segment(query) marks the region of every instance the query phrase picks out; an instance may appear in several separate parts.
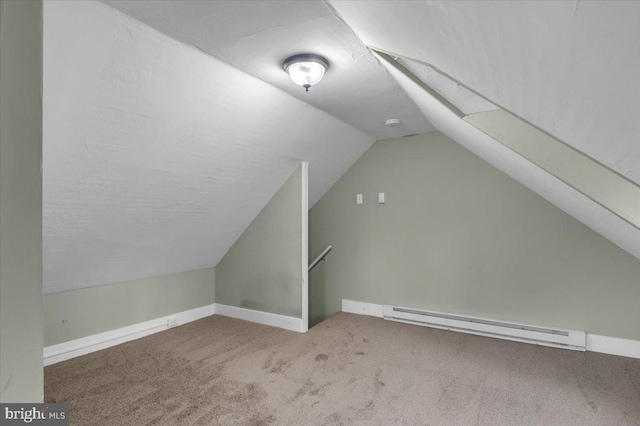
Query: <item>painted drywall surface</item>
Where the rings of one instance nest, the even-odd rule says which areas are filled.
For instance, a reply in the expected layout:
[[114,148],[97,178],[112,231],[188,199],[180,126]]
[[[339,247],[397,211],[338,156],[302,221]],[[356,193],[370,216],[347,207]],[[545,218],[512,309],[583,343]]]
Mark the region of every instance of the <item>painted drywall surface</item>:
[[18,2],[1,0],[0,5],[0,402],[41,402],[43,397],[42,256],[41,252],[42,230],[42,177],[41,173],[42,143],[42,1]]
[[[168,1],[156,2],[106,0],[106,3],[170,36],[195,46],[210,54],[279,88],[293,96],[325,111],[368,134],[376,140],[426,132],[434,129],[413,102],[391,77],[384,72],[363,43],[324,1],[260,1],[204,2]],[[307,52],[323,55],[331,64],[323,80],[307,93],[299,86],[294,85],[282,66],[283,61],[291,55]],[[387,118],[401,118],[402,125],[387,128],[384,124]]]
[[203,269],[107,285],[48,294],[44,295],[44,345],[49,346],[100,333],[215,303],[215,268]]
[[443,75],[431,67],[421,62],[404,58],[397,57],[397,62],[406,68],[423,82],[436,91],[460,110],[463,115],[486,111],[496,110],[498,107],[490,102],[449,78]]
[[504,110],[478,112],[464,117],[464,119],[503,144],[591,198],[635,226],[640,229],[640,186],[624,178],[558,141]]
[[546,171],[526,159],[460,118],[409,78],[381,58],[384,66],[396,79],[440,131],[466,148],[575,218],[639,259],[640,259],[640,230],[611,212]]
[[[640,37],[640,1],[560,1],[556,2],[534,1],[452,2],[448,1],[358,2],[331,1],[330,4],[366,44],[430,63],[512,112],[637,183],[640,183],[640,151],[637,143],[640,130],[637,118],[640,114],[640,59],[637,41]],[[434,125],[432,116],[426,116]]]
[[318,199],[374,141],[356,129],[266,83],[189,46],[180,43],[102,3],[91,1],[56,1],[44,3],[44,233],[43,242],[44,288],[46,293],[126,281],[215,266],[303,159],[309,162],[311,204]]
[[[327,260],[310,272],[310,324],[340,310],[341,299],[430,309],[513,321],[583,330],[592,333],[640,340],[640,261],[619,248],[439,132],[424,135],[376,142],[310,211],[311,258],[330,243],[334,248]],[[386,204],[377,204],[377,192],[386,193]],[[357,193],[364,194],[364,204],[356,205]]]
[[216,303],[295,317],[302,317],[302,273],[301,269],[302,249],[301,239],[302,225],[301,209],[302,203],[302,167],[300,166],[289,178],[235,243],[216,267]]

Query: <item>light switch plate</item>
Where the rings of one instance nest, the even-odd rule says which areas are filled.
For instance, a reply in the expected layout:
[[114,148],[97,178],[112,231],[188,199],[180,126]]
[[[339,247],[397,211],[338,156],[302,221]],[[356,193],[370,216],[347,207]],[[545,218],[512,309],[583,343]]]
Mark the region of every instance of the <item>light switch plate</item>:
[[357,194],[356,200],[357,204],[363,204],[363,194]]
[[379,193],[378,196],[378,203],[381,204],[385,203],[385,193]]

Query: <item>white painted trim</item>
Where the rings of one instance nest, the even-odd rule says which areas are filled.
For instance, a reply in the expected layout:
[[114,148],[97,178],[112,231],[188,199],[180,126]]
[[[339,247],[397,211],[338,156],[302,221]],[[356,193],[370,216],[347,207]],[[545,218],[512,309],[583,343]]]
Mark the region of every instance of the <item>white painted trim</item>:
[[309,306],[308,271],[309,233],[308,215],[309,207],[309,162],[302,162],[301,166],[302,186],[301,190],[302,194],[302,206],[301,210],[302,224],[301,234],[302,248],[301,271],[302,269],[302,322],[301,331],[305,333],[308,329]]
[[587,351],[590,351],[629,357],[640,359],[640,341],[591,334],[587,334]]
[[276,314],[225,305],[215,303],[215,314],[252,322],[298,332],[305,332],[302,318],[292,317]]
[[76,357],[94,352],[153,334],[168,329],[168,320],[177,320],[179,325],[197,320],[215,314],[215,304],[209,305],[174,314],[132,325],[85,337],[62,343],[50,346],[44,348],[43,358],[44,366],[50,365]]
[[[586,333],[586,351],[596,352],[640,359],[640,341],[591,334]],[[342,311],[355,314],[371,316],[379,318],[384,318],[384,305],[372,304],[371,303],[359,302],[343,299],[342,302]],[[454,329],[450,331],[461,331]],[[433,327],[437,329],[442,327]]]
[[342,302],[342,311],[361,315],[365,315],[372,316],[380,318],[384,317],[383,305],[371,304],[372,303],[357,302],[349,300],[343,299]]

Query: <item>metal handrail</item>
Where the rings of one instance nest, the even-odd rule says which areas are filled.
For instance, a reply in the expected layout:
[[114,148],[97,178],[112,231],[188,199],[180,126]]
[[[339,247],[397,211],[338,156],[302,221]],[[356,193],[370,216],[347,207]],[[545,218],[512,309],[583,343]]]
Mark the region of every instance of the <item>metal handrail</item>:
[[328,245],[323,251],[308,267],[308,271],[311,271],[321,260],[325,262],[325,257],[332,249],[332,245]]

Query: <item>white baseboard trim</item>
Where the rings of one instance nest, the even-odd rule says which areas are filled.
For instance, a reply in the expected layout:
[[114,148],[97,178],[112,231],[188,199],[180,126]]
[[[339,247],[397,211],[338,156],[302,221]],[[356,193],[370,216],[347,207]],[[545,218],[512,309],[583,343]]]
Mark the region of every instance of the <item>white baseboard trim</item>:
[[168,320],[177,321],[176,325],[184,324],[215,314],[215,304],[208,305],[140,323],[58,344],[50,346],[44,348],[44,366],[50,365],[76,357],[87,354],[143,337],[168,329]]
[[604,336],[591,334],[587,334],[587,343],[586,350],[590,351],[629,357],[640,359],[640,341]]
[[[591,334],[587,333],[586,344],[586,350],[589,351],[635,358],[640,358],[640,341]],[[360,302],[342,299],[342,311],[355,314],[371,316],[379,318],[384,318],[384,312],[383,305]]]
[[261,324],[281,328],[292,331],[299,332],[305,332],[302,318],[291,317],[282,315],[225,305],[215,303],[215,312],[216,314]]
[[343,299],[342,302],[342,311],[345,312],[382,318],[384,317],[383,305],[371,304],[372,303],[357,302],[349,300]]

